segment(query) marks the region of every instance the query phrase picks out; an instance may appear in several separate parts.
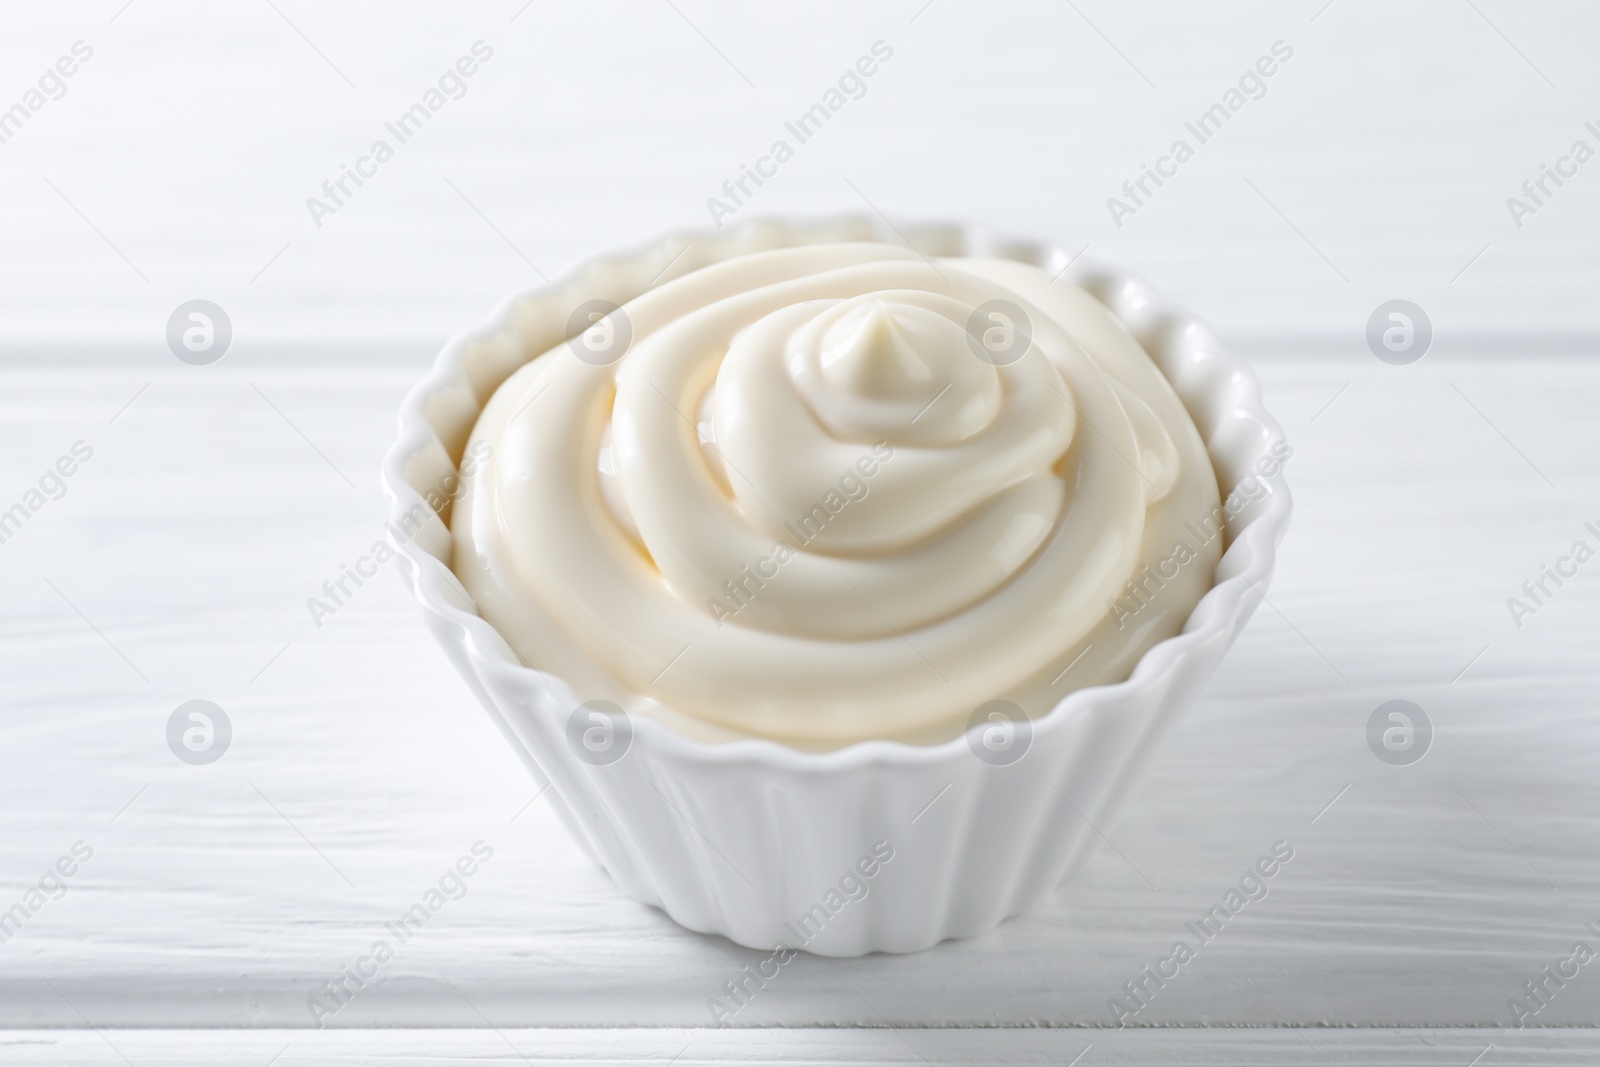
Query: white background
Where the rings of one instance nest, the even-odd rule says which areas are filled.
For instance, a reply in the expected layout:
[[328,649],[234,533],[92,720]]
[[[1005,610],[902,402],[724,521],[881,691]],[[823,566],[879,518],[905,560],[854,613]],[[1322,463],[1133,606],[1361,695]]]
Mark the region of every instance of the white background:
[[[1600,971],[1583,970],[1521,1031],[1506,1002],[1600,921],[1598,563],[1518,629],[1505,602],[1599,520],[1600,161],[1591,162],[1518,230],[1504,202],[1600,119],[1600,9],[1580,3],[1310,1],[1306,3],[737,5],[708,3],[365,5],[111,1],[0,7],[0,108],[81,39],[95,55],[0,151],[0,502],[8,508],[78,439],[95,457],[0,550],[0,910],[80,838],[96,855],[0,954],[0,1063],[316,1062],[329,1057],[751,1061],[803,1052],[817,1060],[1264,1063],[1592,1064],[1600,1054]],[[499,298],[596,251],[710,223],[706,202],[881,39],[895,55],[742,212],[948,217],[1040,237],[1138,271],[1252,358],[1292,442],[1297,513],[1267,605],[1262,607],[1091,869],[994,934],[909,957],[798,961],[726,1031],[710,1031],[704,1000],[756,956],[627,901],[575,848],[425,633],[401,584],[386,574],[319,629],[304,602],[380,536],[376,472],[400,399],[445,337],[476,323]],[[496,858],[336,1023],[361,1032],[310,1031],[305,1003],[478,838]],[[1123,1032],[1105,1004],[1279,838],[1298,850],[1274,888]],[[1104,203],[1280,39],[1295,55],[1150,203],[1118,229]],[[480,38],[495,56],[340,212],[315,226],[304,204]],[[1409,368],[1380,364],[1362,340],[1368,314],[1392,297],[1417,301],[1434,321],[1434,348]],[[1394,697],[1418,701],[1434,719],[1434,749],[1413,768],[1380,764],[1364,739],[1372,709]],[[196,297],[217,301],[233,320],[233,348],[213,367],[179,364],[163,338],[173,308]],[[229,711],[234,747],[210,768],[179,764],[162,735],[176,705],[203,696]]]
[[[743,214],[880,210],[895,217],[956,218],[1047,238],[1136,269],[1240,341],[1354,338],[1377,302],[1405,296],[1431,311],[1444,351],[1495,336],[1526,346],[1595,335],[1600,161],[1588,167],[1518,231],[1504,202],[1600,118],[1600,73],[1592,59],[1600,23],[1591,4],[1447,0],[1194,4],[817,3],[782,8],[704,2],[371,4],[231,3],[108,0],[105,4],[9,5],[0,45],[0,101],[9,104],[79,38],[96,55],[0,152],[0,212],[8,251],[0,275],[0,342],[8,353],[78,350],[105,342],[158,355],[165,316],[183,299],[210,298],[231,312],[242,355],[309,342],[420,358],[503,294],[596,250],[710,222],[705,202],[880,39],[895,55]],[[336,216],[315,227],[305,203],[480,38],[496,57]],[[1295,55],[1147,207],[1118,230],[1104,203],[1280,39]]]

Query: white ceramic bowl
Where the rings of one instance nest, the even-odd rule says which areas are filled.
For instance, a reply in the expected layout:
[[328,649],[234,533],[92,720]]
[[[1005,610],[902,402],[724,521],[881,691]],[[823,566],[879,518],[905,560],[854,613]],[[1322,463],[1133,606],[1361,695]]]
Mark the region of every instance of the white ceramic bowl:
[[[393,510],[390,534],[425,620],[477,697],[523,759],[575,838],[633,899],[660,908],[683,926],[767,951],[778,943],[831,957],[920,950],[947,938],[977,936],[1028,908],[1083,865],[1111,827],[1164,737],[1184,714],[1265,593],[1292,505],[1281,471],[1263,479],[1271,491],[1236,515],[1214,582],[1179,635],[1150,648],[1125,682],[1077,690],[1032,723],[1031,746],[1019,761],[998,767],[976,758],[965,737],[929,748],[876,740],[817,755],[759,739],[712,745],[688,740],[653,718],[635,717],[624,757],[600,767],[580,758],[567,741],[568,719],[581,700],[559,676],[526,667],[476,608],[451,571],[448,511],[437,517],[420,495],[448,481],[483,404],[511,371],[564,338],[565,310],[596,295],[619,301],[618,277],[643,292],[669,264],[673,275],[757,248],[847,240],[910,241],[926,255],[996,255],[1036,264],[1054,274],[1072,259],[1059,249],[949,225],[889,227],[872,219],[844,218],[807,222],[757,221],[714,232],[678,234],[626,254],[599,258],[502,303],[483,327],[452,339],[400,408],[399,437],[386,456],[382,476]],[[1074,262],[1063,276],[1091,291],[1124,322],[1169,379],[1201,431],[1225,498],[1283,436],[1262,404],[1258,380],[1198,319],[1166,303],[1136,277]]]

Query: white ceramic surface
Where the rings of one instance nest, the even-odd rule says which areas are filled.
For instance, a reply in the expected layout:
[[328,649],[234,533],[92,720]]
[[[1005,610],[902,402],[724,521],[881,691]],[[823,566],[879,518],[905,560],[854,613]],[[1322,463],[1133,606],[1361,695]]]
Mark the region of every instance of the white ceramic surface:
[[[448,568],[448,515],[429,519],[415,537],[394,537],[408,581],[436,638],[539,782],[553,784],[553,801],[571,832],[632,898],[661,908],[682,925],[764,950],[781,941],[829,957],[920,950],[947,938],[979,935],[1025,909],[1080,867],[1109,829],[1164,736],[1186,711],[1265,593],[1292,505],[1281,471],[1267,480],[1272,492],[1238,514],[1213,588],[1201,601],[1181,634],[1152,648],[1124,683],[1075,691],[1033,724],[1031,746],[1022,760],[1000,768],[977,760],[963,737],[932,748],[875,741],[812,755],[759,739],[712,746],[686,740],[655,720],[635,716],[629,751],[606,767],[580,761],[566,742],[567,719],[581,700],[560,677],[527,668],[476,610]],[[1283,434],[1261,403],[1257,378],[1200,321],[1166,303],[1134,277],[1071,261],[1064,251],[955,226],[886,226],[868,218],[805,223],[753,222],[715,233],[673,235],[631,254],[601,258],[612,300],[619,274],[641,291],[658,280],[755,247],[845,239],[909,240],[927,255],[1000,255],[1038,264],[1090,289],[1123,320],[1171,381],[1201,430],[1225,496]],[[483,403],[513,369],[548,347],[556,310],[598,293],[588,264],[501,304],[484,327],[453,339],[401,408],[399,437],[383,463],[383,481],[397,520],[449,474]],[[830,893],[875,847],[894,850],[854,902]]]

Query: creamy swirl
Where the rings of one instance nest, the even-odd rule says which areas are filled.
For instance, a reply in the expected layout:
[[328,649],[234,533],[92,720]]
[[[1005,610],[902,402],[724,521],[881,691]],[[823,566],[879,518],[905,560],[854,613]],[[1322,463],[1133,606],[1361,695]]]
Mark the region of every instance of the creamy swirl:
[[709,265],[642,293],[518,369],[495,391],[472,435],[493,445],[490,459],[468,477],[453,519],[456,572],[482,612],[528,663],[566,678],[584,699],[607,698],[705,737],[758,735],[823,748],[870,737],[949,737],[984,701],[1006,697],[1038,716],[1072,688],[1120,679],[1148,646],[1176,631],[1211,581],[1220,536],[1129,602],[1142,568],[1167,557],[1184,524],[1217,507],[1216,481],[1196,431],[1160,372],[1102,304],[1028,265],[1001,260],[926,259],[893,245],[840,243],[756,252]]

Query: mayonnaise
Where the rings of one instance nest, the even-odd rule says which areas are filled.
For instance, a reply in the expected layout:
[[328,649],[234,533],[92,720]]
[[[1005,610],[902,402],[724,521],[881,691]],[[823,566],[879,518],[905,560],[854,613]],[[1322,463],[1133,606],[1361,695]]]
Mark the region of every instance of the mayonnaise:
[[1178,631],[1207,588],[1221,550],[1216,479],[1197,431],[1167,381],[1120,322],[1090,294],[1028,265],[999,259],[925,259],[896,246],[850,242],[751,252],[646,290],[589,329],[629,339],[625,351],[597,360],[576,340],[541,353],[504,381],[485,406],[472,437],[492,444],[491,458],[468,476],[453,514],[454,570],[485,616],[528,664],[566,679],[583,699],[605,698],[701,739],[763,736],[807,748],[830,748],[873,737],[929,742],[955,737],[979,704],[1005,698],[1036,718],[1074,689],[1124,679],[1145,649]]

